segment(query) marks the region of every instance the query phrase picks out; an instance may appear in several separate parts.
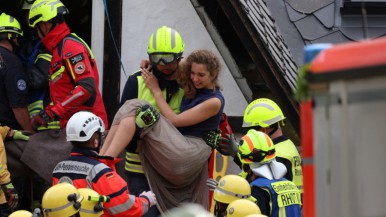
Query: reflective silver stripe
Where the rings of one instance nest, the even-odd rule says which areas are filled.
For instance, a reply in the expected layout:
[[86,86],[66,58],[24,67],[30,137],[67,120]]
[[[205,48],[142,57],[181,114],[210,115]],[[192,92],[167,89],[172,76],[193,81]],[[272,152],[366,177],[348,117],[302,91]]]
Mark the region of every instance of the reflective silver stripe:
[[175,30],[172,29],[171,34],[171,47],[173,50],[176,45],[176,41],[175,40],[176,34]]
[[81,91],[72,96],[67,100],[61,103],[62,106],[64,106],[76,99],[85,94],[83,93],[85,92]]
[[126,162],[125,169],[127,171],[139,173],[144,173],[144,171],[142,165],[129,164],[127,163]]
[[[175,41],[176,35],[176,31],[172,29],[171,32],[171,49],[175,49],[174,48],[176,45],[176,39]],[[157,45],[156,47],[157,43],[156,44],[157,40],[157,36],[158,30],[155,35],[154,33],[153,36],[153,49],[156,50],[157,50]]]
[[107,168],[112,169],[106,165],[102,163],[99,164],[93,167],[91,172],[89,174],[91,175],[88,175],[92,178],[96,177],[96,175],[100,173],[103,170]]
[[270,126],[271,125],[274,123],[275,123],[283,119],[281,116],[282,115],[279,115],[271,119],[264,121],[264,123]]
[[[268,104],[263,102],[260,102],[255,104],[247,111],[247,115],[248,114],[254,109],[258,107],[262,107],[266,108],[271,111],[274,111],[274,107]],[[272,125],[272,124],[277,122],[283,119],[284,118],[280,115],[277,116],[271,119],[264,121],[264,123],[268,125]],[[244,120],[242,126],[244,127],[248,127],[252,125],[252,122],[246,122]]]
[[248,115],[254,108],[259,107],[264,107],[272,111],[275,109],[270,105],[266,103],[262,102],[260,102],[255,104],[248,110]]
[[[53,208],[51,208],[43,209],[43,212],[55,212],[65,209],[70,206],[74,205],[75,203],[75,201],[70,201],[70,202],[62,206],[57,207]],[[77,194],[76,197],[76,201],[78,201],[80,197],[80,194]]]
[[82,208],[80,208],[80,212],[92,214],[97,214],[94,210],[90,210]]
[[218,187],[217,185],[215,191],[219,191],[220,192],[228,195],[237,197],[241,199],[246,199],[250,197],[252,195],[248,194],[250,195],[244,195],[231,192]]
[[71,173],[87,175],[89,172],[89,171],[93,169],[93,165],[85,163],[73,161],[66,161],[58,163],[54,169],[54,173]]
[[[54,7],[57,3],[61,3],[59,0],[54,2],[49,3],[47,4],[51,5],[51,11],[52,11],[56,8]],[[49,1],[43,1],[41,2],[30,9],[30,11],[31,11],[36,8],[43,4],[45,4]]]
[[146,214],[148,212],[149,204],[148,204],[144,201],[142,201],[142,215]]
[[154,35],[153,33],[153,49],[156,50],[156,44],[157,46],[156,40],[157,42],[157,34],[158,30]]
[[139,163],[141,162],[140,159],[139,155],[137,154],[132,153],[128,152],[126,152],[126,160],[135,162],[139,162]]
[[135,202],[136,197],[133,195],[129,195],[129,200],[126,201],[126,202],[113,207],[110,207],[106,210],[110,211],[108,212],[113,215],[123,212],[127,210],[130,210],[133,206]]

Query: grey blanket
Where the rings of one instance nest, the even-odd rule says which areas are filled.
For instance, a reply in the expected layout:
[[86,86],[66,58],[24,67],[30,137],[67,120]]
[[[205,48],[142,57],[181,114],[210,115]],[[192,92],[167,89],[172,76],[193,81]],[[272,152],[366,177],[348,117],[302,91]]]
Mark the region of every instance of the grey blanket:
[[71,143],[66,141],[65,130],[49,130],[47,131],[40,132],[31,136],[29,141],[25,146],[21,156],[20,160],[45,180],[50,183],[52,182],[52,172],[57,163],[69,157],[72,147]]

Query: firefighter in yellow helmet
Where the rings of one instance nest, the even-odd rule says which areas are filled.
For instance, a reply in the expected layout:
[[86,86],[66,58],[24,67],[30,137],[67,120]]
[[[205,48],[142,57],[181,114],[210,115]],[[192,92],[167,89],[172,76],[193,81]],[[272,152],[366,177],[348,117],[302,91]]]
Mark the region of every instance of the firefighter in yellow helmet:
[[98,217],[102,215],[103,213],[103,202],[109,202],[111,197],[99,195],[97,192],[91,189],[87,188],[79,188],[78,190],[81,195],[82,195],[84,199],[81,203],[81,207],[79,213],[80,217]]
[[253,214],[261,214],[260,208],[253,202],[249,200],[243,199],[239,199],[234,201],[229,204],[226,211],[227,213],[226,217],[245,217],[246,215]]
[[[179,32],[171,27],[165,26],[161,26],[153,33],[151,35],[149,39],[147,53],[149,57],[147,61],[148,65],[146,70],[151,71],[156,78],[164,95],[168,97],[168,104],[174,112],[179,113],[179,110],[183,95],[183,90],[179,86],[175,79],[172,75],[178,73],[181,67],[180,64],[185,47],[185,44]],[[126,148],[126,154],[125,171],[128,178],[129,176],[128,183],[129,191],[137,196],[144,191],[149,191],[150,189],[149,185],[145,176],[141,161],[139,156],[137,140],[139,139],[135,136]],[[128,100],[135,99],[135,98],[148,101],[153,106],[157,105],[154,97],[149,88],[148,89],[140,70],[131,75],[127,80],[121,98],[121,106]],[[160,213],[156,207],[151,207],[148,212],[147,216],[158,216]],[[100,153],[104,153],[106,147],[108,146],[104,146]]]
[[301,197],[298,189],[293,182],[283,178],[287,171],[285,165],[276,161],[276,153],[274,144],[268,135],[262,132],[251,129],[247,134],[242,137],[238,149],[237,156],[243,165],[243,169],[247,174],[247,179],[250,183],[251,187],[251,194],[256,200],[262,214],[273,217],[283,216],[292,217],[301,217]]
[[0,105],[0,123],[1,123],[17,130],[26,130],[33,133],[32,127],[30,125],[30,119],[27,108],[28,102],[27,76],[24,71],[21,61],[15,53],[16,49],[19,45],[19,39],[24,35],[19,22],[12,16],[5,13],[1,13],[0,18],[0,81],[10,81],[8,82],[0,82]]
[[[263,132],[269,135],[275,145],[277,161],[282,163],[287,167],[287,172],[284,178],[294,182],[298,189],[303,193],[303,176],[301,164],[301,157],[295,145],[283,132],[281,128],[284,124],[285,117],[279,106],[272,100],[265,98],[259,98],[250,103],[245,110],[244,114],[242,127],[253,129]],[[221,152],[233,156],[235,156],[237,149],[237,143],[234,139],[233,135],[229,135],[222,139],[226,142],[226,146],[220,147]],[[237,158],[235,158],[235,164],[241,165]]]
[[44,217],[67,217],[72,216],[78,213],[81,207],[81,203],[84,198],[74,186],[68,183],[60,183],[53,186],[48,189],[44,194],[42,200],[42,209]]
[[214,215],[217,217],[222,217],[226,216],[226,209],[229,204],[233,201],[239,199],[244,199],[253,200],[251,197],[251,188],[248,182],[243,178],[237,175],[229,174],[221,178],[218,182],[212,179],[208,179],[207,184],[213,192],[213,199],[215,202]]

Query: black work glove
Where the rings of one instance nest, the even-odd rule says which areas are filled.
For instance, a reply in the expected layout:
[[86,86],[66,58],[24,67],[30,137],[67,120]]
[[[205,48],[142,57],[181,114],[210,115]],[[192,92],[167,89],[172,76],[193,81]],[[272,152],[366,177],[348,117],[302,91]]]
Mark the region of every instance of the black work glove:
[[36,115],[31,118],[31,127],[32,125],[33,129],[36,129],[41,126],[47,127],[49,122],[55,120],[55,114],[49,110],[42,110]]
[[151,126],[159,120],[159,116],[160,116],[159,112],[152,106],[148,104],[145,104],[137,109],[136,114],[136,123],[137,129],[143,129],[147,128]]
[[13,209],[15,209],[17,207],[19,199],[18,195],[12,183],[10,181],[9,183],[1,185],[1,188],[5,195],[8,205]]
[[237,153],[238,149],[238,144],[235,139],[233,134],[225,134],[225,136],[220,140],[222,141],[217,149],[222,155],[235,157]]
[[215,130],[213,130],[207,131],[203,133],[202,138],[206,143],[209,146],[214,149],[215,149],[220,145],[221,141],[221,130],[219,129]]

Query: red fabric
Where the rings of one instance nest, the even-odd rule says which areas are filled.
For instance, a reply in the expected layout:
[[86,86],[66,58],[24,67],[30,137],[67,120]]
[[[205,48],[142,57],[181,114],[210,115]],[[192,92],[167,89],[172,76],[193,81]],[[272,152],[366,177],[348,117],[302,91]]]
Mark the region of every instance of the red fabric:
[[303,166],[302,164],[303,177],[304,181],[303,182],[304,193],[303,194],[303,215],[313,217],[315,216],[315,170],[313,162],[314,155],[313,144],[314,139],[313,136],[313,119],[312,100],[308,100],[300,103],[300,131],[301,139]]
[[[145,203],[149,207],[149,203],[147,199],[130,195],[128,190],[126,181],[119,176],[115,170],[115,164],[121,160],[115,159],[105,159],[93,158],[96,160],[110,167],[112,170],[100,172],[104,174],[94,174],[100,176],[95,183],[94,177],[91,177],[93,181],[88,180],[85,178],[74,178],[80,174],[68,174],[68,178],[72,179],[73,185],[77,188],[88,188],[90,184],[92,189],[97,192],[101,195],[106,195],[110,196],[110,202],[103,203],[104,209],[103,217],[111,216],[118,217],[139,217],[143,215],[143,207]],[[135,197],[133,206],[129,209],[119,213],[113,215],[107,212],[107,209],[118,206],[125,203],[132,198],[129,197]],[[80,161],[80,166],[83,166],[85,162],[89,162],[86,159],[91,157],[87,156],[83,156],[84,160]],[[58,183],[59,179],[53,176],[53,185]],[[82,156],[81,154],[77,153],[71,153],[72,156]],[[126,189],[123,192],[122,189]],[[74,177],[69,176],[74,175]]]
[[[225,134],[232,134],[233,132],[228,122],[228,118],[226,114],[224,112],[222,115],[222,118],[220,122],[219,129],[220,129],[222,133],[222,137],[225,137]],[[213,175],[215,169],[214,166],[215,166],[214,163],[215,153],[213,150],[209,160],[208,169],[209,178],[214,178]],[[213,192],[211,191],[209,191],[209,207],[211,207]]]
[[[107,114],[102,99],[99,89],[99,76],[97,67],[94,59],[90,59],[90,54],[87,48],[82,44],[73,40],[67,40],[63,43],[62,50],[62,58],[60,58],[58,51],[58,45],[66,36],[70,34],[70,31],[65,22],[57,26],[50,32],[46,35],[42,42],[48,50],[52,53],[52,57],[49,70],[50,76],[50,93],[53,104],[52,108],[55,112],[60,118],[60,127],[64,129],[69,118],[75,113],[82,110],[87,110],[92,112],[103,119],[106,128],[108,128]],[[78,86],[74,87],[69,74],[72,76],[74,81]],[[59,71],[63,65],[65,69],[61,74]],[[91,92],[89,91],[90,87],[94,86],[95,90]],[[86,84],[88,88],[81,86]],[[83,79],[84,82],[77,83]],[[91,84],[87,84],[87,82],[94,82]]]

